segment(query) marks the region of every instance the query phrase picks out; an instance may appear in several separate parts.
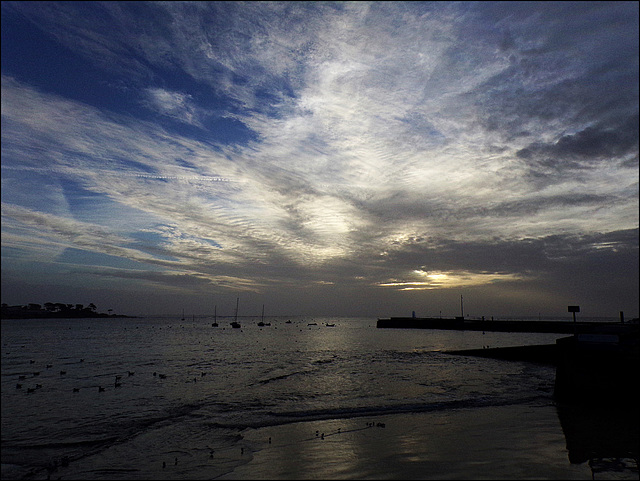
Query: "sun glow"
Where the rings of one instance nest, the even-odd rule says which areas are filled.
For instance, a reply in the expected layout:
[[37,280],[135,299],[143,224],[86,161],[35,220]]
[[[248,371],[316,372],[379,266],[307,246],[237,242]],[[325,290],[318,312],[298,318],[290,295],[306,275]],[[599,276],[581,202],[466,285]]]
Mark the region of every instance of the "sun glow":
[[412,271],[411,276],[414,279],[392,279],[386,282],[377,283],[380,287],[392,287],[402,290],[429,290],[477,286],[495,283],[495,282],[519,280],[523,277],[515,274],[499,273],[478,273],[463,271],[451,271],[447,272],[439,271],[425,271],[420,269]]

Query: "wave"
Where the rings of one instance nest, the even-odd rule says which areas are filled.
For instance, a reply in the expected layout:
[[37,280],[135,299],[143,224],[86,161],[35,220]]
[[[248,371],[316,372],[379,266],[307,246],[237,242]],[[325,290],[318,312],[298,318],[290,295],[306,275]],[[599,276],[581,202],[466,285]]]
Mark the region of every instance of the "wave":
[[286,373],[257,381],[254,385],[259,384],[267,384],[271,382],[285,379],[295,375],[302,374],[306,375],[311,373],[315,370],[317,370],[319,366],[332,363],[338,358],[335,354],[333,357],[327,358],[318,359],[311,362],[311,368]]
[[473,409],[537,403],[546,404],[552,403],[551,397],[539,394],[516,398],[481,397],[426,403],[414,403],[348,407],[340,407],[320,409],[281,411],[272,411],[260,413],[259,419],[248,419],[252,414],[245,411],[249,416],[238,416],[243,419],[230,419],[207,423],[211,427],[235,430],[241,430],[249,428],[256,429],[264,427],[281,425],[300,422],[309,422],[333,419],[343,419],[361,417],[371,417],[387,415],[433,412],[462,409]]
[[[114,442],[119,438],[116,436],[111,436],[111,437],[95,439],[76,440],[72,440],[56,442],[50,442],[38,443],[31,440],[24,444],[20,442],[15,443],[11,443],[11,448],[16,450],[21,449],[36,450],[59,449],[100,446]],[[3,446],[4,449],[7,446]]]
[[295,422],[301,420],[317,420],[326,419],[383,415],[409,413],[417,413],[469,408],[492,407],[520,404],[524,404],[541,398],[541,396],[533,396],[524,398],[513,399],[489,397],[454,400],[431,403],[421,403],[399,404],[380,406],[372,406],[348,408],[333,408],[304,411],[296,411],[273,413],[269,414],[278,417],[291,418]]
[[257,381],[257,384],[267,384],[274,381],[285,379],[292,376],[299,374],[306,374],[309,372],[307,371],[293,371],[295,372],[288,373]]
[[79,474],[103,475],[114,475],[126,473],[132,473],[141,471],[135,468],[118,468],[112,467],[114,468],[98,468],[78,473]]

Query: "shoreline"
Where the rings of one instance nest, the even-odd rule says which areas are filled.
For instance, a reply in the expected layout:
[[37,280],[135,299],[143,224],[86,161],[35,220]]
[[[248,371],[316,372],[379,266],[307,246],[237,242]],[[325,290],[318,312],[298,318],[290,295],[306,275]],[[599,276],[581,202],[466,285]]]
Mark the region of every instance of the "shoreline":
[[38,315],[33,315],[33,313],[21,314],[11,314],[5,315],[4,313],[0,316],[0,320],[29,320],[52,319],[83,319],[106,318],[138,318],[138,316],[134,316],[117,314],[110,314],[98,313],[94,315],[88,315],[84,314],[80,315],[71,315],[68,312],[64,313],[53,313]]
[[[122,445],[117,444],[102,452],[75,460],[53,474],[64,479],[104,479],[107,473],[118,479],[321,480],[365,479],[414,480],[495,479],[499,480],[534,479],[592,479],[597,472],[597,479],[637,479],[638,469],[632,456],[611,453],[609,442],[605,442],[607,454],[589,449],[592,459],[583,457],[585,445],[582,433],[571,442],[567,438],[567,413],[547,399],[516,404],[388,414],[372,416],[304,421],[244,429],[236,439],[216,447],[215,454],[197,450],[191,453],[188,444],[170,453],[148,452],[147,436],[137,437]],[[48,479],[46,468],[36,469],[3,462],[1,479]],[[590,421],[600,418],[593,413],[579,410],[579,425],[589,429]],[[168,439],[173,435],[173,425],[161,427]],[[172,458],[179,455],[180,463],[164,465],[163,460]]]
[[[251,450],[251,460],[217,479],[233,480],[266,479],[563,479],[591,479],[592,474],[588,463],[570,464],[566,441],[554,404],[539,405],[514,405],[455,409],[436,412],[392,414],[372,417],[303,422],[244,430],[242,443]],[[629,479],[637,479],[637,471],[629,470]]]

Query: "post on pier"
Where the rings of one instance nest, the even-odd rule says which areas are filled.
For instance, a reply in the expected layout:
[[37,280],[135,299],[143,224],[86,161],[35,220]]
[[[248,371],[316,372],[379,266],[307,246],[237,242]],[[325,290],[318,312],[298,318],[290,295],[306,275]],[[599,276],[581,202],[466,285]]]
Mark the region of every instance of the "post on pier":
[[578,306],[568,306],[568,312],[572,312],[573,313],[574,331],[574,335],[576,332],[576,312],[580,312],[580,307]]

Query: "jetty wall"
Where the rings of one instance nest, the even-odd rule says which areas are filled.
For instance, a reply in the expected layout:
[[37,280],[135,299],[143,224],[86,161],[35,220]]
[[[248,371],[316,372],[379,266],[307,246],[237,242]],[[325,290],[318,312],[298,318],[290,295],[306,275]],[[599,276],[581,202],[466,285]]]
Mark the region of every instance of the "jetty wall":
[[610,329],[614,330],[627,323],[607,322],[591,322],[516,320],[469,320],[461,318],[424,318],[402,317],[378,318],[377,328],[428,329],[461,330],[499,332],[524,332],[569,334],[599,332]]

